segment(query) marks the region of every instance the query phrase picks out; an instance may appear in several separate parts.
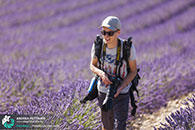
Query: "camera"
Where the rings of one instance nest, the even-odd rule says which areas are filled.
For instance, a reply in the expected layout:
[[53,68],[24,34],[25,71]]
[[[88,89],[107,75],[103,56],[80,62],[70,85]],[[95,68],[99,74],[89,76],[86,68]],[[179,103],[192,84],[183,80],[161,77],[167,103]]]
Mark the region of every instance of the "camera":
[[122,79],[117,77],[112,76],[108,76],[109,80],[113,83],[109,85],[109,88],[106,94],[106,96],[103,102],[101,109],[106,112],[111,109],[112,109],[114,96],[117,91],[118,86],[122,83]]

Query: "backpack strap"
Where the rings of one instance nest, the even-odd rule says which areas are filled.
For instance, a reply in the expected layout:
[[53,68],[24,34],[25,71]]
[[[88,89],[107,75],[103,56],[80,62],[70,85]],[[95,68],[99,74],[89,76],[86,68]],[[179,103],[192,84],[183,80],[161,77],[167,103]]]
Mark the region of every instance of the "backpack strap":
[[[135,98],[133,92],[136,91],[138,98],[139,96],[139,92],[138,94],[137,86],[140,78],[139,74],[138,76],[139,69],[137,69],[137,73],[135,77],[132,81],[131,84],[132,82],[132,84],[129,91],[131,101],[131,105],[133,108],[131,112],[132,113],[130,114],[134,116],[136,112],[137,107]],[[129,62],[130,52],[132,45],[132,37],[128,38],[128,39],[124,41],[123,50],[123,59],[126,61],[127,65],[127,70],[128,74],[130,71]]]
[[120,77],[120,68],[119,64],[121,59],[121,42],[119,38],[118,40],[117,51],[116,60],[115,65],[116,63],[116,77]]
[[[124,41],[123,54],[124,60],[126,61],[127,65],[127,71],[129,74],[130,70],[129,64],[128,60],[130,56],[131,51],[130,53],[130,51],[132,46],[132,37],[129,37],[128,39]],[[131,87],[132,91],[136,91],[138,98],[139,96],[139,95],[138,91],[136,87],[138,85],[138,81],[140,78],[139,74],[138,73],[140,69],[138,67],[137,72],[137,73],[135,77],[132,81],[132,86]]]
[[102,47],[103,41],[103,39],[99,36],[101,35],[97,35],[96,38],[95,42],[94,40],[95,48],[95,56],[97,56],[99,64],[99,68],[101,68],[101,59],[100,61]]
[[107,44],[104,44],[103,47],[103,55],[102,64],[100,68],[102,68],[103,72],[104,70],[104,63],[106,54],[106,50]]
[[129,74],[130,70],[129,64],[128,60],[130,56],[130,51],[132,44],[132,37],[128,38],[128,39],[124,41],[123,48],[123,59],[126,61],[127,65],[127,71]]

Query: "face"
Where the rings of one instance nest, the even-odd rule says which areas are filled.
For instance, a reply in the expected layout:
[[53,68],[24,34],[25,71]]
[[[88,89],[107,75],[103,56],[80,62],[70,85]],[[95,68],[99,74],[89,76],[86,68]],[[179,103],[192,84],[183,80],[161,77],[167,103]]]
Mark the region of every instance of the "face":
[[106,44],[115,44],[116,41],[117,43],[118,35],[120,34],[120,30],[114,31],[113,31],[110,29],[106,27],[102,27],[102,31],[100,31],[104,33],[102,34],[103,38]]

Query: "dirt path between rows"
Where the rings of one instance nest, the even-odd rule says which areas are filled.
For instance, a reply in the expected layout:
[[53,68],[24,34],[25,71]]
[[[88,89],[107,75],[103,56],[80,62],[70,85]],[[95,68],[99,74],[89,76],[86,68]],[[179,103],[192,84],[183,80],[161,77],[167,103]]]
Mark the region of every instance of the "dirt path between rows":
[[[156,128],[160,127],[160,122],[165,123],[166,121],[165,122],[165,117],[169,116],[172,112],[176,112],[175,111],[180,109],[180,107],[185,108],[186,106],[181,103],[186,100],[188,100],[186,99],[192,97],[192,93],[188,93],[190,94],[181,97],[181,98],[171,101],[170,100],[167,104],[167,107],[164,107],[162,108],[158,111],[152,114],[147,114],[141,115],[138,117],[136,117],[132,120],[127,123],[130,123],[131,128],[129,127],[128,126],[127,130],[153,130],[154,125]],[[190,105],[192,105],[191,103]]]

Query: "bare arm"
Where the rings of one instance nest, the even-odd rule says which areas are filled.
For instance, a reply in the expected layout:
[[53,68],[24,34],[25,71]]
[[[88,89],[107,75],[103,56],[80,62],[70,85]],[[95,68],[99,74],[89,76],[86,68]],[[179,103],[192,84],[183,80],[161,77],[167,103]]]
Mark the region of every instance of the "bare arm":
[[92,58],[90,64],[90,68],[93,73],[99,76],[100,76],[100,77],[104,83],[105,84],[107,85],[112,83],[108,78],[105,72],[100,69],[97,67],[98,59],[96,58]]

